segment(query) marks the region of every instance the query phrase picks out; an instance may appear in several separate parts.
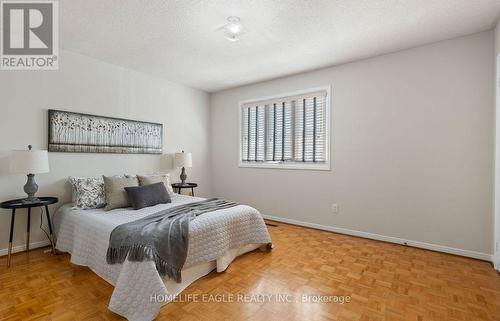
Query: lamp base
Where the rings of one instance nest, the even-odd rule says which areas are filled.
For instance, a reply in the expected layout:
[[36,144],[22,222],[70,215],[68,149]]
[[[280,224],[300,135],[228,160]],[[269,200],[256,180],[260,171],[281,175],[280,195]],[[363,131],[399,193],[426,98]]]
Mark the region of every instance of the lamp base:
[[38,190],[38,186],[36,183],[34,177],[36,176],[33,174],[28,174],[27,177],[27,182],[24,186],[24,190],[25,192],[28,196],[27,198],[23,200],[23,203],[34,203],[39,202],[39,200],[35,195]]
[[185,171],[185,169],[186,168],[182,167],[182,171],[180,177],[182,185],[183,183],[184,185],[187,178],[187,175]]

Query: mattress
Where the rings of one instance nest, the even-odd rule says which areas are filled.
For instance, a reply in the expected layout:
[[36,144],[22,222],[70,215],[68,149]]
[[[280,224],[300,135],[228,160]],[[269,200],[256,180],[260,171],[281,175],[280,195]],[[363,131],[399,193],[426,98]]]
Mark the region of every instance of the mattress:
[[157,297],[171,297],[179,293],[192,282],[215,269],[219,272],[223,272],[236,256],[271,243],[267,228],[260,213],[250,206],[241,205],[200,215],[190,223],[190,235],[187,259],[182,272],[183,283],[178,283],[159,276],[153,261],[135,262],[126,261],[122,264],[107,264],[106,257],[110,234],[115,227],[141,218],[171,207],[203,200],[202,198],[175,194],[172,198],[172,203],[158,205],[137,210],[129,208],[112,210],[107,212],[101,209],[82,210],[73,208],[72,204],[64,204],[54,215],[54,226],[57,239],[56,247],[59,251],[71,253],[71,263],[88,267],[105,280],[115,286],[109,305],[110,310],[131,320],[151,320],[155,318],[161,306],[168,302],[151,299]]

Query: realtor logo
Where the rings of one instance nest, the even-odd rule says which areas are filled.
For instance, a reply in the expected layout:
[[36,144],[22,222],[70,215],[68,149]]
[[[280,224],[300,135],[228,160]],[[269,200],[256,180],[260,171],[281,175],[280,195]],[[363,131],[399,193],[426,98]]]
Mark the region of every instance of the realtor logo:
[[53,70],[58,69],[58,3],[55,1],[19,1],[5,0],[1,2],[1,28],[0,69],[5,70]]

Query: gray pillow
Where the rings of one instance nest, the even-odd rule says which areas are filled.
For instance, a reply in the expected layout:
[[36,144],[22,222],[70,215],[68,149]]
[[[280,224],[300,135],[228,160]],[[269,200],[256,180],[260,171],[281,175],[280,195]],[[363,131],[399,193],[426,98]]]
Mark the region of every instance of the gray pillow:
[[163,204],[170,203],[171,200],[164,183],[161,182],[143,186],[129,187],[125,187],[129,200],[133,208],[137,210],[146,207],[153,206],[159,204]]
[[103,176],[106,204],[104,210],[107,211],[117,208],[121,208],[130,207],[131,205],[128,199],[127,193],[124,188],[131,186],[138,186],[138,182],[137,177],[115,177]]

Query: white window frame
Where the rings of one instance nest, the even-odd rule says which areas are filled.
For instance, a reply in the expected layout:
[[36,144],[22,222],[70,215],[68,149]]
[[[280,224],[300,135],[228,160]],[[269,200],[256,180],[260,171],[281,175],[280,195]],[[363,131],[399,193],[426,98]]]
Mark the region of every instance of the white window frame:
[[[330,85],[324,86],[305,89],[261,98],[239,101],[238,105],[239,111],[238,115],[239,131],[238,167],[243,168],[283,169],[310,170],[331,171],[331,165],[330,140],[331,134],[331,87]],[[245,104],[264,101],[305,94],[314,92],[317,91],[326,91],[325,110],[326,125],[325,146],[325,163],[312,163],[272,161],[258,162],[246,162],[242,161],[242,111]]]

